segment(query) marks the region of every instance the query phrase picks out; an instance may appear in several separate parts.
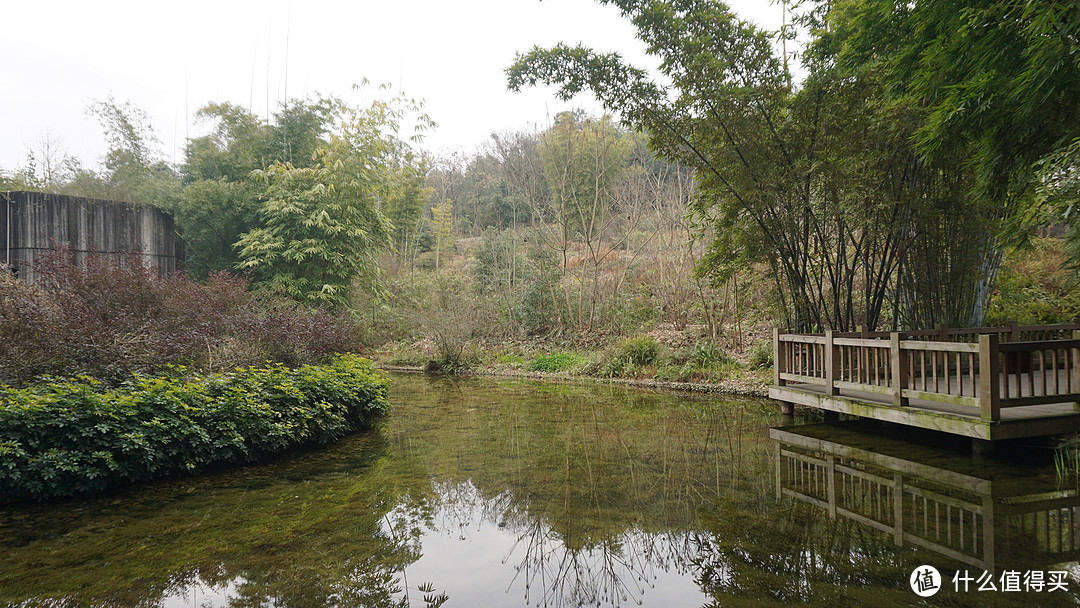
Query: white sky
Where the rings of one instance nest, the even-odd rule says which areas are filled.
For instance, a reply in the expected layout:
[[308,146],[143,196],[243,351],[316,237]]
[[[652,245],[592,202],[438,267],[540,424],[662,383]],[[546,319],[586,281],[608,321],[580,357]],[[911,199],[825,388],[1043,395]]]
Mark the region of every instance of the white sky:
[[[554,99],[553,89],[533,89],[517,94],[507,91],[504,71],[518,51],[528,51],[534,44],[583,43],[601,51],[619,51],[635,65],[650,66],[632,25],[612,7],[585,0],[354,0],[350,2],[322,0],[190,0],[174,3],[114,0],[4,0],[0,12],[4,27],[0,42],[0,170],[11,171],[24,164],[27,153],[47,138],[64,153],[81,158],[86,166],[95,167],[106,147],[100,125],[84,111],[91,101],[112,95],[119,102],[129,101],[148,113],[167,161],[181,162],[185,137],[202,135],[207,129],[189,118],[206,103],[232,101],[264,116],[287,96],[338,95],[360,104],[365,98],[351,93],[351,86],[365,78],[374,83],[388,82],[426,103],[426,111],[440,126],[428,134],[423,147],[438,152],[460,150],[470,153],[494,131],[543,127],[559,111],[576,107],[598,110],[596,102],[584,96],[565,104]],[[729,2],[742,17],[773,29],[780,26],[781,8],[769,0],[737,0]]]

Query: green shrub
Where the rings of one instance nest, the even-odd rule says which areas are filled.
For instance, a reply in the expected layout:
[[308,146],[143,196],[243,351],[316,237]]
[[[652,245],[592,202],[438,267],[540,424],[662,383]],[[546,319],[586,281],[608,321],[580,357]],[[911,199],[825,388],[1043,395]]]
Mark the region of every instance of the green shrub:
[[69,380],[52,380],[24,389],[0,387],[0,503],[32,499],[40,500],[98,492],[166,476],[198,473],[210,466],[254,462],[284,451],[312,445],[323,445],[370,424],[375,417],[387,410],[387,383],[370,361],[346,354],[322,366],[244,368],[231,373],[192,378],[137,376],[114,389],[107,389],[98,381],[85,377]]
[[528,371],[551,372],[558,372],[571,370],[577,367],[581,362],[581,357],[574,353],[555,352],[538,356],[537,358],[530,362],[526,368]]
[[582,365],[582,373],[593,376],[604,377],[620,377],[637,376],[644,368],[655,364],[659,361],[661,348],[659,343],[653,338],[646,336],[627,339],[595,356]]
[[771,341],[764,341],[755,345],[750,354],[749,361],[752,368],[757,369],[764,369],[771,368],[773,364],[773,350]]
[[615,353],[616,357],[624,359],[629,363],[636,365],[647,365],[655,363],[660,353],[660,344],[653,338],[646,336],[627,339],[620,343]]
[[691,381],[710,380],[722,378],[725,374],[738,366],[737,361],[714,343],[707,341],[703,341],[675,350],[664,359],[663,366],[658,370],[657,377],[664,380]]
[[1032,249],[1010,252],[1000,270],[996,292],[987,310],[985,324],[989,326],[1002,325],[1010,321],[1017,321],[1022,325],[1067,323],[1080,316],[1080,284],[1074,270],[1070,269],[1064,240],[1051,238],[1039,238],[1032,241]]

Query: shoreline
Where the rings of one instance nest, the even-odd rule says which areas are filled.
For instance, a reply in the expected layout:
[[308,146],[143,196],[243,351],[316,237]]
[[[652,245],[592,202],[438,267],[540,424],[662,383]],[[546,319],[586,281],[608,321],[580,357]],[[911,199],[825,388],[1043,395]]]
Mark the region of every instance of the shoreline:
[[[701,394],[713,394],[768,399],[768,387],[747,381],[729,381],[717,383],[706,383],[666,381],[651,379],[617,378],[600,378],[589,376],[572,375],[559,372],[538,372],[519,370],[478,369],[458,371],[457,375],[466,376],[515,378],[575,384],[618,384],[637,388]],[[425,373],[421,366],[405,366],[376,363],[377,370],[406,373]]]

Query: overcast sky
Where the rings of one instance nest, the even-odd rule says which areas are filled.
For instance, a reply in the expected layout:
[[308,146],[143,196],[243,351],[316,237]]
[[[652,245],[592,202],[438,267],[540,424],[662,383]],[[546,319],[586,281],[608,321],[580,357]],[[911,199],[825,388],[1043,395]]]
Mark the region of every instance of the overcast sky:
[[[167,161],[180,162],[185,138],[203,134],[207,128],[190,119],[197,109],[210,102],[233,101],[264,117],[286,98],[337,95],[358,103],[365,99],[351,92],[351,86],[365,78],[374,83],[391,83],[411,97],[422,99],[439,128],[428,134],[424,147],[437,152],[458,149],[470,153],[493,132],[546,126],[549,116],[571,107],[599,108],[591,98],[583,97],[566,104],[555,100],[551,89],[536,89],[516,94],[507,91],[504,71],[517,51],[564,42],[582,42],[600,51],[618,51],[635,64],[651,66],[632,26],[613,8],[588,0],[356,0],[347,3],[321,0],[190,0],[174,3],[110,0],[8,1],[2,10],[4,26],[0,42],[0,170],[11,171],[25,163],[26,155],[47,137],[64,153],[79,157],[88,166],[96,166],[106,147],[97,121],[85,112],[88,103],[111,95],[119,102],[129,101],[148,112]],[[767,0],[741,0],[729,2],[741,16],[769,28],[780,27],[781,7]]]

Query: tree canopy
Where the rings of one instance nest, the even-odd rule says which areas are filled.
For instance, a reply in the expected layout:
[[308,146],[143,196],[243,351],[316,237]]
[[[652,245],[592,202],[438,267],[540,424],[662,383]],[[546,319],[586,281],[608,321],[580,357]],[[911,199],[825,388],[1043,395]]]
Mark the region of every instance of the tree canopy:
[[[907,65],[896,47],[915,48],[920,44],[882,1],[819,2],[799,23],[810,28],[813,42],[805,58],[808,74],[799,88],[792,87],[786,59],[775,52],[773,34],[737,18],[723,3],[707,0],[599,0],[618,7],[659,62],[658,75],[627,64],[619,55],[563,45],[521,53],[507,71],[510,89],[539,84],[557,85],[564,100],[587,90],[628,123],[649,133],[652,148],[665,157],[694,168],[700,186],[694,207],[702,235],[710,235],[710,251],[699,270],[716,278],[749,261],[765,261],[772,269],[791,327],[848,329],[859,323],[915,327],[941,322],[960,325],[980,324],[1001,257],[999,233],[1023,202],[1014,179],[1007,188],[989,188],[988,172],[1018,174],[1040,156],[1039,147],[1053,139],[1044,128],[1061,121],[1032,119],[1027,156],[1015,153],[1002,162],[1003,144],[992,155],[997,164],[980,162],[987,149],[941,143],[932,134],[950,128],[942,118],[958,114],[896,91],[922,86],[897,66]],[[866,41],[888,40],[864,55],[857,55],[859,35]],[[1068,69],[1040,70],[1040,75],[1070,78]],[[1032,35],[1034,13],[1024,11],[1025,31]],[[956,60],[964,51],[958,37],[949,48]],[[1036,90],[1011,94],[1029,104]],[[935,59],[943,67],[951,55],[943,51]],[[934,71],[929,62],[919,74],[925,79]],[[945,2],[924,3],[944,11]],[[973,124],[989,124],[988,113]],[[941,144],[932,150],[925,144],[932,139]],[[1015,72],[1031,77],[1031,67]],[[988,135],[966,134],[971,141]]]

